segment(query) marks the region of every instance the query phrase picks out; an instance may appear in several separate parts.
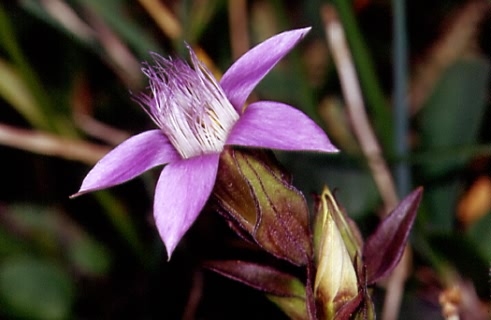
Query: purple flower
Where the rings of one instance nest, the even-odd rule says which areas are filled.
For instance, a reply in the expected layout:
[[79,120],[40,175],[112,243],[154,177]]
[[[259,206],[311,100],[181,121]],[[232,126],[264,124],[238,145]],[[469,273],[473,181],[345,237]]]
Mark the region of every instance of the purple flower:
[[155,66],[145,65],[142,70],[149,77],[151,94],[139,96],[139,101],[159,129],[147,131],[131,137],[102,158],[86,176],[78,193],[74,196],[123,183],[156,166],[164,165],[155,190],[154,215],[158,230],[167,250],[169,257],[184,234],[196,219],[210,195],[215,183],[220,155],[225,145],[233,145],[288,150],[301,150],[325,152],[337,152],[321,128],[303,113],[292,107],[278,102],[264,101],[252,103],[244,109],[246,99],[257,84],[275,65],[285,55],[303,38],[310,28],[304,28],[278,34],[251,49],[233,64],[218,82],[189,47],[192,67],[182,60],[165,59],[154,53]]

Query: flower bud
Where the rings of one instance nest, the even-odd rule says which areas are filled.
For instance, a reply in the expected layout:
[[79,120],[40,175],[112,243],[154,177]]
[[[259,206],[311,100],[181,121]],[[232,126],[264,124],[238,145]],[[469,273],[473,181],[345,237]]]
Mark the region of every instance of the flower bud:
[[306,265],[312,258],[311,232],[309,226],[309,216],[307,204],[301,192],[294,188],[288,175],[282,171],[273,155],[263,150],[248,150],[226,147],[221,155],[215,188],[213,194],[218,206],[218,211],[229,219],[234,230],[242,236],[257,243],[260,247],[277,257],[288,261],[299,266]]
[[314,293],[319,310],[323,319],[333,319],[337,313],[346,303],[355,298],[358,294],[358,279],[354,264],[339,228],[333,216],[343,217],[342,213],[332,211],[339,209],[328,189],[325,188],[320,200],[321,200],[318,210],[315,228],[317,271],[314,286]]

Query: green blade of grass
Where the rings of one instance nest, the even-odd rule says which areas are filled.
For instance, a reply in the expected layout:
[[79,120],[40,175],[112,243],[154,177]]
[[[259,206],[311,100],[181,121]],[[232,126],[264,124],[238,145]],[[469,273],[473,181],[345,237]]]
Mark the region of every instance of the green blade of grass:
[[9,56],[15,68],[33,97],[39,107],[38,115],[36,124],[40,126],[38,129],[49,130],[47,131],[57,132],[59,131],[55,121],[56,117],[56,113],[51,102],[49,97],[43,87],[40,80],[32,68],[24,55],[20,46],[16,39],[16,38],[9,16],[1,4],[0,7],[0,44],[5,50]]
[[369,51],[361,33],[354,14],[351,2],[343,0],[332,0],[338,11],[338,13],[344,27],[346,35],[358,73],[359,81],[369,109],[376,132],[385,150],[392,151],[392,133],[393,131],[390,112],[387,104],[386,99],[376,74],[374,65]]

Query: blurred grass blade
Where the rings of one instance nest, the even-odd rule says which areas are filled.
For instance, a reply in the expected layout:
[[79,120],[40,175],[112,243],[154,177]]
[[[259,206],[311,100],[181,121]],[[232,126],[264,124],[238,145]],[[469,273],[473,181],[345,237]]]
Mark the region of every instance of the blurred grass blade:
[[226,2],[222,0],[218,1],[182,1],[183,8],[186,13],[183,20],[183,24],[185,31],[184,35],[185,40],[194,43],[198,41],[206,30],[210,25],[210,22],[214,15],[225,6]]
[[[25,10],[51,26],[96,54],[123,80],[128,87],[135,88],[139,87],[141,82],[140,64],[127,47],[125,43],[107,25],[103,18],[92,11],[88,9],[85,15],[89,22],[85,22],[74,9],[61,0],[48,0],[41,3],[33,0],[21,0],[21,4]],[[145,52],[141,54],[147,54],[147,50]]]
[[[68,26],[61,21],[57,20],[57,18],[50,13],[46,11],[39,1],[31,0],[20,0],[20,4],[27,12],[45,23],[61,33],[66,35],[71,39],[72,39],[82,46],[92,51],[101,56],[103,52],[96,40],[95,35],[88,25],[87,26],[82,20],[74,21],[76,19],[81,19],[77,17],[72,16],[70,21],[71,25]],[[65,19],[75,13],[72,11],[67,11],[68,9],[64,8],[62,13]]]
[[470,159],[473,157],[491,157],[491,144],[472,144],[474,145],[451,146],[430,148],[432,149],[419,152],[415,152],[408,156],[401,158],[395,158],[394,161],[404,161],[416,165],[424,166],[426,162],[432,165],[436,165],[441,162],[445,165],[450,160],[457,158],[466,159]]
[[16,69],[4,60],[0,58],[0,96],[13,107],[34,127],[42,129],[48,129],[49,125],[43,113],[40,112],[39,106],[29,90],[26,84],[19,75]]
[[77,0],[78,5],[94,11],[98,17],[103,19],[123,40],[123,41],[134,49],[139,57],[146,57],[149,51],[162,52],[161,48],[155,40],[149,36],[149,33],[147,32],[132,19],[131,16],[125,13],[128,8],[128,4],[126,1],[116,0],[107,0],[103,1],[93,0]]
[[76,11],[71,8],[67,3],[61,0],[47,0],[43,1],[27,0],[21,0],[20,3],[26,10],[54,28],[62,32],[66,33],[73,38],[87,44],[95,45],[95,36],[94,32],[87,23],[82,20],[78,15]]
[[144,7],[147,12],[155,21],[164,34],[168,36],[171,39],[175,40],[182,36],[182,28],[178,20],[173,14],[161,1],[157,0],[139,0],[139,3]]
[[372,121],[378,136],[386,151],[392,150],[392,133],[393,131],[390,113],[383,90],[376,74],[374,64],[355,17],[353,9],[352,2],[343,0],[332,0],[337,10],[343,25],[357,71],[364,96],[367,102],[368,107],[373,116]]
[[50,130],[55,132],[59,131],[55,123],[56,114],[49,97],[42,85],[40,80],[29,64],[20,47],[16,40],[16,37],[7,13],[0,3],[0,46],[3,47],[10,57],[19,75],[24,81],[32,96],[37,102],[41,109],[37,111],[44,114],[44,120],[41,124],[44,126],[38,129]]
[[0,145],[8,146],[28,151],[34,153],[50,156],[54,156],[66,159],[80,161],[89,164],[94,164],[105,154],[109,151],[107,147],[81,140],[63,137],[49,133],[33,130],[24,129],[0,123]]
[[107,191],[98,191],[93,194],[103,208],[103,211],[121,236],[130,246],[132,248],[135,255],[140,258],[142,262],[147,261],[145,251],[146,253],[145,247],[139,238],[138,233],[127,211],[118,199],[113,196]]

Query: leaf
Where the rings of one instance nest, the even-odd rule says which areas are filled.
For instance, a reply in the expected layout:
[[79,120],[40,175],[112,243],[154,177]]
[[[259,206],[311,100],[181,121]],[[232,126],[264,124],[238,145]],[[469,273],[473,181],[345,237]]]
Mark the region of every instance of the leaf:
[[415,219],[418,207],[422,197],[423,188],[419,187],[404,199],[378,226],[376,230],[367,240],[363,249],[363,260],[366,267],[366,279],[368,285],[373,284],[386,275],[397,265],[402,255]]
[[466,233],[473,242],[475,247],[481,254],[486,260],[491,261],[491,211],[490,211],[480,219],[473,223],[467,231]]
[[250,262],[235,260],[227,260],[225,261],[209,261],[204,264],[205,267],[218,273],[224,276],[242,283],[261,291],[277,296],[288,297],[296,297],[305,300],[305,287],[297,278],[289,274],[280,271],[271,267]]
[[336,312],[335,319],[338,320],[350,319],[350,318],[363,301],[363,291],[360,291],[356,296],[346,303]]
[[268,299],[274,303],[292,320],[304,320],[308,319],[305,300],[297,297],[284,297],[269,295],[267,295]]
[[205,267],[226,277],[237,281],[261,291],[267,293],[267,297],[281,309],[291,319],[299,320],[308,319],[306,305],[306,294],[305,287],[301,281],[292,275],[285,273],[271,267],[250,262],[235,260],[229,260],[225,261],[209,261],[204,264]]
[[66,215],[55,209],[47,207],[27,205],[11,205],[2,217],[4,223],[8,225],[10,229],[17,230],[17,237],[21,236],[45,252],[62,257],[66,257],[71,266],[78,272],[85,275],[94,276],[100,276],[105,274],[109,271],[111,260],[109,251],[100,243],[94,239]]
[[55,265],[51,263],[35,259],[31,257],[25,257],[17,256],[5,260],[0,267],[0,299],[3,310],[16,318],[57,320],[56,319],[68,319],[69,317],[74,298],[74,285],[72,280],[66,272]]
[[[484,114],[487,103],[487,98],[486,94],[489,83],[491,67],[487,60],[476,58],[470,58],[458,61],[447,70],[421,113],[420,120],[422,143],[422,147],[426,150],[437,148],[467,145],[475,142],[484,119]],[[429,162],[422,168],[426,174],[434,175],[440,175],[464,164],[469,159],[466,157],[456,156],[447,159],[445,163],[439,162],[435,164]]]
[[72,264],[81,272],[87,275],[98,276],[102,276],[108,273],[111,265],[111,261],[109,253],[107,249],[93,239],[86,236],[82,236],[74,239],[70,244],[70,247],[68,251],[68,255]]
[[365,298],[362,300],[362,304],[358,309],[352,318],[352,319],[357,320],[374,320],[376,319],[375,306],[373,301],[365,288],[363,296]]
[[[448,150],[475,144],[483,124],[487,104],[487,96],[491,70],[489,61],[481,58],[466,58],[458,61],[446,70],[434,91],[418,117],[421,136],[421,150],[428,152],[444,148]],[[429,161],[417,169],[426,181],[434,183],[427,191],[425,195],[425,202],[431,215],[428,223],[431,230],[436,230],[450,232],[454,224],[457,200],[461,187],[458,174],[454,171],[461,170],[472,155],[463,153],[447,158],[442,161]]]

